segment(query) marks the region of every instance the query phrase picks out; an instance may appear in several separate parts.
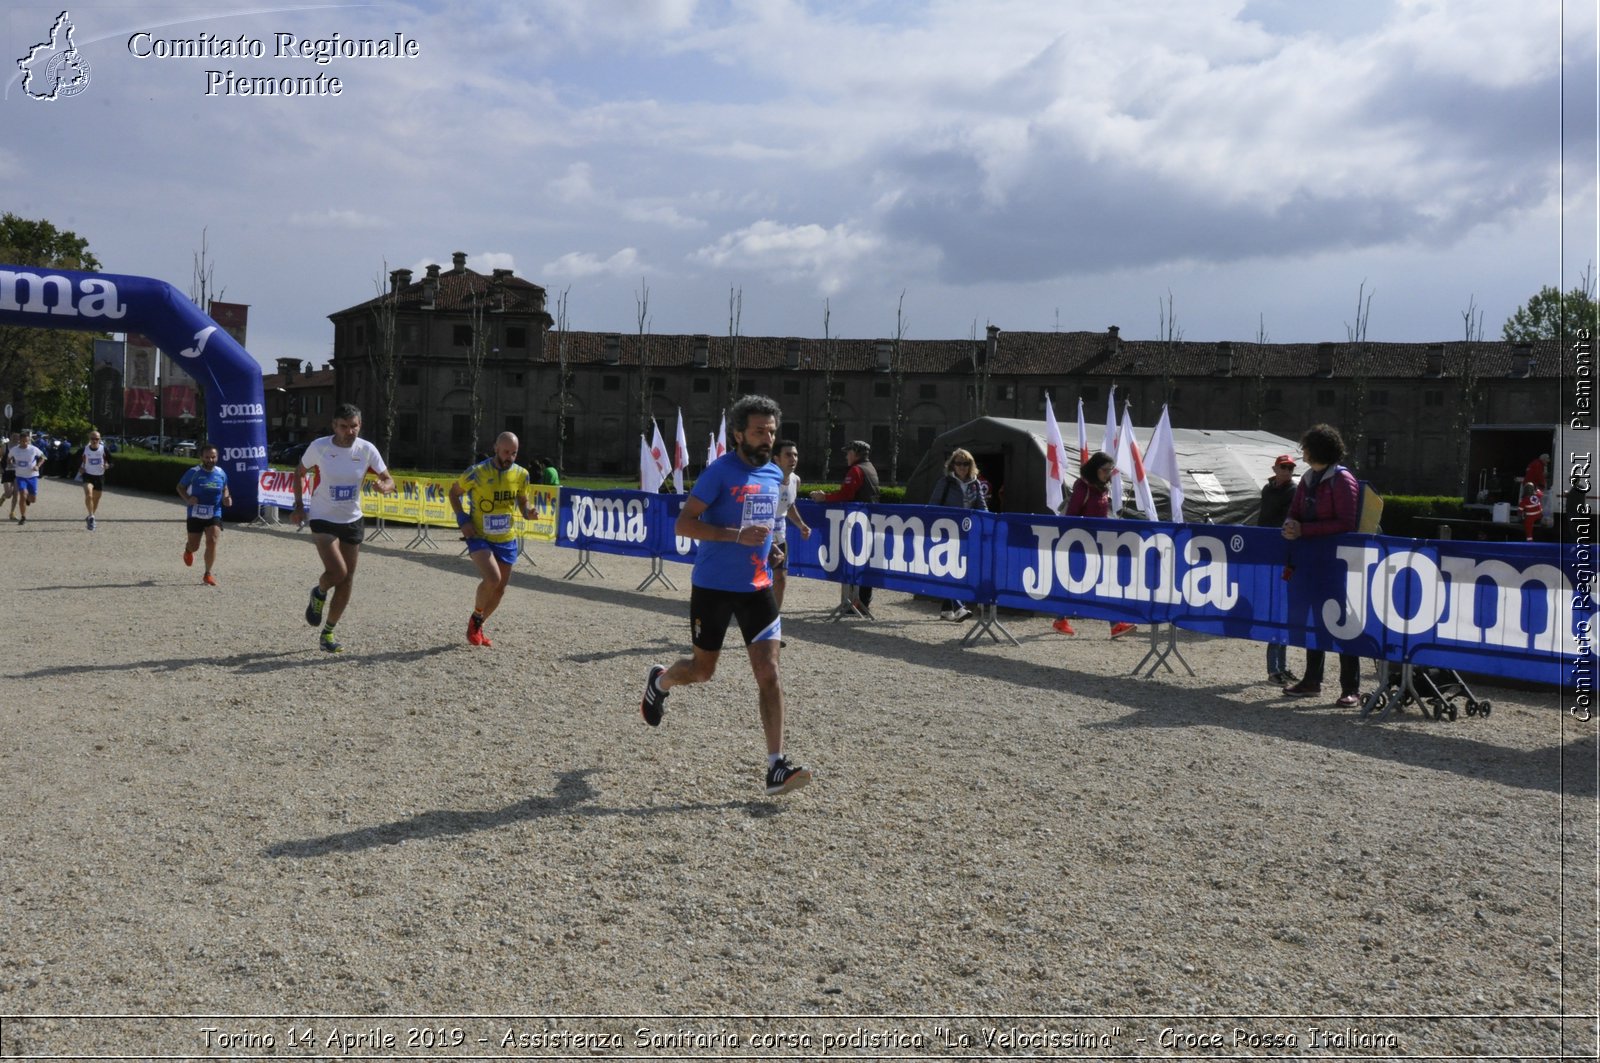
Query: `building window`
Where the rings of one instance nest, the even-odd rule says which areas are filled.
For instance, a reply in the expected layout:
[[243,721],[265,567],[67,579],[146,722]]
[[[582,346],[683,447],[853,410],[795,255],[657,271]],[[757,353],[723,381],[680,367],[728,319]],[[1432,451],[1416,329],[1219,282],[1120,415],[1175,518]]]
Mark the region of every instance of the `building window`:
[[994,393],[996,398],[1005,401],[1014,401],[1016,398],[1016,385],[1003,383],[994,385]]
[[667,387],[667,378],[663,376],[653,376],[649,378],[650,389],[654,392],[664,392]]
[[740,387],[741,393],[746,395],[757,394],[764,394],[761,381],[753,377],[746,377],[741,382]]
[[505,383],[507,387],[514,388],[523,388],[525,385],[525,373],[521,371],[509,371],[505,373]]
[[1332,389],[1317,389],[1315,397],[1316,405],[1320,407],[1331,407],[1336,405],[1336,392]]
[[891,442],[891,431],[888,425],[879,424],[872,426],[870,444],[875,454],[880,455],[879,461],[886,461],[890,458]]
[[455,387],[468,387],[472,385],[472,375],[470,371],[466,369],[455,369],[452,373],[453,383]]
[[833,381],[830,386],[830,393],[832,397],[842,398],[846,394],[844,381]]
[[712,380],[708,377],[695,377],[692,382],[692,392],[699,394],[708,394],[712,391],[711,386]]
[[517,435],[520,437],[524,431],[524,417],[521,415],[506,415],[504,419],[505,426],[505,430]]
[[879,381],[874,382],[873,391],[875,398],[890,398],[892,394],[891,387],[891,383],[887,381]]
[[801,384],[799,380],[785,380],[783,383],[783,394],[787,396],[790,395],[799,395],[801,392]]
[[472,329],[470,325],[458,324],[453,326],[452,333],[452,341],[454,346],[461,347],[469,347],[472,343]]
[[353,341],[357,347],[364,345],[366,337],[365,326],[363,322],[356,322],[353,328]]
[[609,374],[602,377],[602,391],[613,392],[621,390],[621,378],[619,375]]
[[1100,395],[1100,389],[1096,386],[1089,386],[1081,389],[1080,394],[1080,398],[1086,405],[1098,402]]
[[415,442],[418,437],[418,415],[416,411],[402,411],[397,414],[396,431],[398,439],[403,442]]
[[919,385],[919,397],[923,400],[931,400],[937,398],[938,386],[934,383],[923,383]]
[[417,325],[413,322],[397,324],[396,329],[399,350],[414,351],[417,345],[418,333]]
[[399,369],[398,376],[398,383],[402,386],[416,386],[419,382],[419,372],[416,366],[403,366]]
[[313,412],[321,415],[324,411],[324,395],[319,394],[315,396],[312,404],[314,408]]
[[917,430],[917,445],[919,450],[925,452],[932,449],[938,434],[938,428],[934,426],[919,426]]
[[1389,394],[1387,390],[1374,390],[1370,392],[1369,399],[1370,405],[1375,406],[1387,406],[1389,402]]
[[527,331],[525,327],[519,326],[507,326],[504,333],[504,342],[506,347],[519,349],[527,347]]
[[1280,407],[1284,401],[1281,388],[1266,388],[1264,394],[1264,404],[1269,407]]
[[1387,443],[1386,439],[1375,437],[1369,439],[1367,443],[1367,453],[1366,470],[1376,470],[1384,467],[1386,462]]
[[470,443],[471,425],[471,419],[468,414],[459,413],[451,415],[451,442],[458,445]]
[[1429,389],[1424,391],[1424,405],[1428,407],[1442,407],[1444,404],[1444,394],[1442,390],[1436,389]]

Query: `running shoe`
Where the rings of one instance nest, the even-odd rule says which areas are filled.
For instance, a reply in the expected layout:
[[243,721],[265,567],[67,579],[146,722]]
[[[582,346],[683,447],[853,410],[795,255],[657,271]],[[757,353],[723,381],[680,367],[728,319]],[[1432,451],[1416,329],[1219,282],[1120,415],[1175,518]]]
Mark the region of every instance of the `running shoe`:
[[811,774],[808,768],[792,764],[786,756],[781,756],[768,769],[766,777],[766,793],[770,796],[780,795],[802,787],[811,781]]
[[962,607],[954,611],[951,616],[951,619],[956,622],[960,622],[970,617],[972,613],[969,609]]
[[88,529],[94,532],[97,528],[97,521],[96,517],[92,515],[88,517]]
[[947,609],[943,609],[940,613],[940,619],[946,621],[951,621],[955,619],[955,614],[953,610]]
[[[305,618],[308,625],[315,626],[321,623],[327,595],[317,585],[311,589],[309,602],[305,612]],[[186,564],[192,559],[192,555],[186,554]]]
[[1060,633],[1073,637],[1076,633],[1068,618],[1063,617],[1057,619],[1052,625],[1053,629]]
[[203,576],[203,583],[208,586],[217,586],[217,582],[214,576],[210,572],[206,572]]
[[319,646],[323,651],[331,653],[338,653],[342,652],[342,644],[337,641],[331,631],[323,631],[320,636],[319,641]]
[[665,703],[669,692],[659,689],[656,684],[657,679],[666,672],[666,667],[658,664],[651,667],[648,676],[640,706],[641,716],[647,724],[653,727],[659,726],[663,717]]
[[1110,630],[1110,639],[1116,639],[1135,630],[1137,625],[1125,622],[1121,622],[1112,626]]
[[86,529],[91,531],[94,530],[93,517],[91,516],[86,516],[85,523]]
[[25,525],[27,518],[23,516],[19,518],[17,522],[19,526]]
[[492,642],[483,630],[482,621],[478,616],[474,615],[469,618],[467,629],[467,640],[471,645],[492,646]]
[[192,551],[184,550],[182,555],[183,561],[186,566],[192,566],[194,556]]

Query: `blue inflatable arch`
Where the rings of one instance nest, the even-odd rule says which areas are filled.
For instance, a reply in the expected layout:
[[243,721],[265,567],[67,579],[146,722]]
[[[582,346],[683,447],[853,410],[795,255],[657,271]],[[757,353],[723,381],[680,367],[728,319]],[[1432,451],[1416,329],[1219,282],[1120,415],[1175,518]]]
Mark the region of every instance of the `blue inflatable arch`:
[[204,393],[208,441],[219,447],[219,463],[228,477],[233,504],[225,515],[236,520],[254,517],[258,509],[260,472],[267,466],[263,378],[259,365],[230,335],[170,284],[150,278],[0,264],[0,324],[104,332],[138,332],[148,337],[199,382]]

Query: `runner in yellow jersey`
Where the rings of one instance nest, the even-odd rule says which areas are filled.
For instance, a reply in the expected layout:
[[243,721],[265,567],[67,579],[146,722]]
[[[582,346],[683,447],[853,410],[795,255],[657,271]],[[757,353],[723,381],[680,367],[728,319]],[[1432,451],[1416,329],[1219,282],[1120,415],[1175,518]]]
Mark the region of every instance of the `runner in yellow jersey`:
[[[467,640],[473,645],[492,646],[482,627],[500,603],[519,554],[520,542],[515,523],[515,509],[527,520],[533,520],[530,495],[531,478],[527,469],[515,463],[520,444],[517,436],[507,430],[496,439],[493,456],[469,468],[449,490],[449,499],[471,559],[483,577],[475,595],[475,608],[468,623]],[[463,510],[463,498],[470,499],[471,514]]]

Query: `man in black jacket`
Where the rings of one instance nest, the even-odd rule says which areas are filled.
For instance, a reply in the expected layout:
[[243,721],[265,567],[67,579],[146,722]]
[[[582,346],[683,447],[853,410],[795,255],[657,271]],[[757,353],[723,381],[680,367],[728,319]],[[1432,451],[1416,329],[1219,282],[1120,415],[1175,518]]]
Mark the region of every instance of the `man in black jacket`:
[[[1281,528],[1288,516],[1296,487],[1294,476],[1296,463],[1292,457],[1286,454],[1278,457],[1274,462],[1272,478],[1265,483],[1260,493],[1261,499],[1257,522],[1258,526]],[[1267,647],[1268,681],[1274,684],[1289,685],[1298,682],[1298,678],[1287,668],[1287,644],[1282,642],[1268,642]]]

